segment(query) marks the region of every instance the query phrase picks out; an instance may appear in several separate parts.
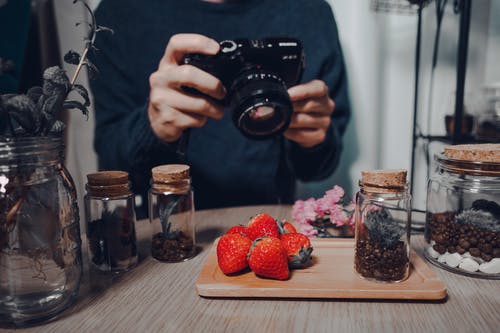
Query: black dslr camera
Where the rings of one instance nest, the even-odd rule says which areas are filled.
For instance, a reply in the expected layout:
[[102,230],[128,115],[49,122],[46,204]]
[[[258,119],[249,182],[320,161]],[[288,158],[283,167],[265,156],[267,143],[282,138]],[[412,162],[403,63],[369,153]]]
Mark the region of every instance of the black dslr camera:
[[228,91],[227,95],[223,102],[232,113],[232,117],[235,124],[247,137],[258,139],[264,139],[283,132],[287,129],[290,122],[293,109],[287,89],[297,84],[300,80],[304,64],[304,57],[301,42],[291,38],[267,38],[259,40],[240,39],[220,41],[220,51],[215,55],[189,54],[184,57],[183,62],[197,67],[219,78]]

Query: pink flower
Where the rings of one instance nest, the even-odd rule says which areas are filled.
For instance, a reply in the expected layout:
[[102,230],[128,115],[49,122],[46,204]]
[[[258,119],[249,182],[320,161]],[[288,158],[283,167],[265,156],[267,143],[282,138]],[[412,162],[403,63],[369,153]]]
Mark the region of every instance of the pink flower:
[[325,194],[324,198],[328,198],[328,201],[332,203],[333,204],[337,204],[340,200],[345,194],[345,192],[341,186],[335,185],[333,188],[333,189],[326,191]]
[[316,212],[317,216],[321,218],[325,215],[329,213],[331,207],[328,201],[323,198],[321,198],[317,200],[316,205]]
[[[335,185],[332,189],[325,192],[324,196],[316,200],[313,197],[306,200],[297,200],[292,208],[292,217],[294,221],[300,225],[300,231],[310,237],[320,234],[323,238],[325,235],[324,226],[330,222],[337,227],[341,227],[345,225],[349,226],[351,230],[354,230],[354,211],[355,205],[353,200],[348,205],[345,196],[345,192],[342,187]],[[326,235],[331,235],[326,231]]]
[[304,224],[300,226],[301,233],[305,234],[308,237],[313,237],[317,235],[319,231],[309,224]]
[[345,191],[339,186],[335,185],[331,190],[326,191],[324,196],[318,200],[316,213],[317,212],[318,216],[322,217],[326,214],[328,214],[338,205],[341,198],[345,195]]
[[330,216],[329,214],[330,221],[334,224],[338,226],[341,226],[348,223],[349,218],[341,205],[337,205],[330,210]]
[[312,221],[316,220],[316,214],[315,210],[316,206],[316,202],[314,198],[309,198],[307,201],[297,200],[292,208],[292,216],[293,220],[300,224],[307,224]]

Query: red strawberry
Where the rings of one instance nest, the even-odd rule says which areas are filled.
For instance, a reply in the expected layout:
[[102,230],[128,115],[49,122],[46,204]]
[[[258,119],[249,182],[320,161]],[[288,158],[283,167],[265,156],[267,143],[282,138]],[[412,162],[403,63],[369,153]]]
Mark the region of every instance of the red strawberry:
[[228,234],[241,234],[245,236],[246,234],[246,227],[242,225],[237,225],[232,227],[225,233]]
[[266,213],[262,213],[255,216],[250,219],[247,225],[246,233],[248,237],[252,240],[256,240],[258,238],[267,236],[279,238],[279,231],[277,223],[275,219],[270,215]]
[[309,266],[311,263],[311,254],[313,250],[311,246],[309,238],[305,235],[301,233],[287,233],[281,235],[281,241],[283,246],[287,253],[288,260],[290,268],[303,268]]
[[289,222],[285,220],[284,220],[278,223],[280,234],[289,233],[296,233],[297,231],[295,227]]
[[259,238],[253,242],[248,258],[248,262],[251,270],[257,275],[263,277],[281,280],[285,280],[289,278],[289,272],[287,256],[286,252],[278,238],[272,237],[266,237],[262,238]]
[[218,265],[224,274],[229,274],[238,272],[248,267],[247,255],[252,244],[252,241],[247,237],[240,234],[229,234],[221,237],[218,242],[217,247],[217,255]]

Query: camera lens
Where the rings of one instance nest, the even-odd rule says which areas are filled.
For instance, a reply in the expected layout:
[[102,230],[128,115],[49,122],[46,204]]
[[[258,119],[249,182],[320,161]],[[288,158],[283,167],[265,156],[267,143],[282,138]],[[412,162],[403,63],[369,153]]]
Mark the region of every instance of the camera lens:
[[229,90],[229,107],[233,114],[233,120],[236,126],[248,137],[256,139],[265,139],[281,133],[287,129],[290,122],[293,109],[284,81],[274,73],[260,69],[254,69],[242,72],[233,82]]

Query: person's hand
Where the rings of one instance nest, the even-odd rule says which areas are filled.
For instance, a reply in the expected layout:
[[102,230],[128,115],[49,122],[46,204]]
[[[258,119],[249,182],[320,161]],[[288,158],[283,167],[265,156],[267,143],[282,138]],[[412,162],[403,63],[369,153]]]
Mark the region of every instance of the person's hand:
[[294,141],[303,147],[307,148],[315,146],[321,143],[325,140],[326,134],[331,122],[331,118],[335,105],[333,100],[329,97],[328,88],[324,82],[320,80],[314,80],[307,83],[298,85],[290,88],[288,92],[292,101],[294,110],[289,128],[285,131],[284,136],[290,140]]
[[[150,87],[150,95],[148,109],[148,115],[151,127],[155,135],[161,140],[168,142],[173,142],[179,139],[185,129],[204,126],[208,117],[220,120],[223,116],[223,107],[215,101],[223,98],[226,93],[225,89],[219,79],[204,71],[191,65],[179,64],[186,53],[198,53],[214,55],[219,51],[219,44],[212,39],[199,34],[178,34],[171,37],[164,54],[160,62],[158,70],[149,77]],[[185,91],[181,87],[193,88],[203,94],[192,94]]]

